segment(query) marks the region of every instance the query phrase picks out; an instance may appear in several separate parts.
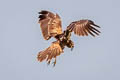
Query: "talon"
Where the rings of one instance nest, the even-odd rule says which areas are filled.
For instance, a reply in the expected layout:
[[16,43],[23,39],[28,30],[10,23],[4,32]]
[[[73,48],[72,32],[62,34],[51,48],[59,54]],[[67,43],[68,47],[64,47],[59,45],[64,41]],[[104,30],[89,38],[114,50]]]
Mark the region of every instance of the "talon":
[[55,67],[56,63],[57,62],[53,62],[53,67]]
[[55,60],[53,63],[53,67],[55,67],[56,63],[56,57]]
[[48,61],[47,65],[51,64],[50,63],[50,61]]

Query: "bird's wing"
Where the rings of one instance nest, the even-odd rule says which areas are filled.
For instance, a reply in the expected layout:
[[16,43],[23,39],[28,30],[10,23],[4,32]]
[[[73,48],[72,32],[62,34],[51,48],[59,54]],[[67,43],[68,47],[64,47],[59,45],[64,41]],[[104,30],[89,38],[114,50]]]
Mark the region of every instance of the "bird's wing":
[[56,58],[58,56],[62,53],[63,53],[63,50],[60,45],[59,41],[54,41],[56,42],[53,42],[51,46],[44,50],[40,52],[39,52],[37,57],[38,61],[42,62],[42,61],[46,59],[46,61],[50,61],[52,58]]
[[42,11],[38,13],[40,14],[39,17],[39,21],[43,36],[45,40],[49,40],[48,39],[62,33],[61,20],[58,14],[56,14],[56,15],[51,12],[43,10]]
[[81,20],[73,22],[67,27],[67,31],[68,30],[72,32],[73,31],[76,35],[81,36],[88,36],[88,34],[89,34],[95,37],[95,33],[97,35],[99,35],[100,31],[97,29],[95,28],[101,28],[93,22],[93,21],[85,19],[86,20]]

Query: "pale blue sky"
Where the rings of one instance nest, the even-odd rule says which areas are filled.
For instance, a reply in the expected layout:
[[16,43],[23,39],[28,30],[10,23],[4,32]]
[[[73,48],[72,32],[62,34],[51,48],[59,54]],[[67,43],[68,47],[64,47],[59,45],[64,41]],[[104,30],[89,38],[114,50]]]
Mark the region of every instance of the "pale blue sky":
[[[120,1],[118,0],[1,0],[0,3],[0,80],[120,80],[120,35],[119,37],[120,31]],[[90,36],[88,37],[80,37],[73,35],[72,34],[72,39],[75,43],[75,47],[73,51],[71,53],[70,49],[66,48],[63,54],[58,57],[56,67],[53,68],[51,65],[47,66],[46,62],[39,63],[36,58],[38,52],[48,47],[54,39],[50,39],[49,41],[45,41],[42,36],[38,22],[38,12],[43,9],[51,11],[60,15],[62,20],[63,29],[66,29],[66,26],[70,24],[70,22],[77,20],[84,19],[82,18],[89,19],[90,19],[96,22],[95,23],[101,26],[100,32],[101,31],[102,32],[99,37],[94,38]]]

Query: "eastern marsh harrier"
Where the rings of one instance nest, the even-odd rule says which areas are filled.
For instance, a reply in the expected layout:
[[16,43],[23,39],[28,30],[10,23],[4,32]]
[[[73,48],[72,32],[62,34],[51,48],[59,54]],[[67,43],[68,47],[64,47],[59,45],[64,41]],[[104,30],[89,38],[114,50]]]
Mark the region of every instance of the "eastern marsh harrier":
[[77,21],[71,22],[71,24],[67,26],[66,30],[62,31],[62,28],[60,16],[58,14],[54,14],[51,12],[45,10],[41,10],[43,11],[39,12],[40,16],[39,14],[39,22],[42,33],[43,36],[45,40],[49,40],[52,36],[53,37],[57,40],[53,42],[52,42],[51,46],[50,46],[44,50],[39,52],[37,57],[38,61],[43,62],[41,61],[46,60],[49,65],[53,57],[56,60],[52,63],[55,63],[53,64],[55,67],[57,55],[58,57],[62,52],[63,54],[63,51],[66,45],[69,49],[70,47],[72,51],[73,47],[74,49],[74,44],[72,40],[70,39],[72,31],[73,32],[75,32],[73,33],[79,36],[88,36],[89,34],[93,36],[94,37],[96,36],[94,35],[99,35],[100,31],[96,28],[100,28],[99,26],[95,24],[92,20],[85,19]]

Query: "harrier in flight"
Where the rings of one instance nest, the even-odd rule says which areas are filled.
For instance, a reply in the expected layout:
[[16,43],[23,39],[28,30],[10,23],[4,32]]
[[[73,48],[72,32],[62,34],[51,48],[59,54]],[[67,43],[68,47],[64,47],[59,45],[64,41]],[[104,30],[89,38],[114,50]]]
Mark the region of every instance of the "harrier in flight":
[[63,51],[65,47],[65,46],[69,48],[71,48],[71,51],[74,47],[74,44],[72,40],[70,39],[72,31],[73,32],[75,32],[73,33],[79,36],[85,36],[92,35],[94,38],[97,34],[98,36],[100,32],[97,28],[101,28],[99,26],[95,24],[92,20],[85,19],[72,22],[67,26],[66,30],[62,31],[62,28],[60,16],[57,14],[55,14],[51,12],[45,10],[41,10],[43,11],[39,12],[40,16],[39,14],[39,22],[42,33],[43,36],[45,40],[49,40],[52,36],[53,37],[57,40],[53,42],[52,42],[51,46],[50,46],[44,50],[39,52],[37,56],[38,61],[43,62],[41,61],[46,60],[49,65],[51,61],[54,57],[55,61],[53,62],[53,66],[55,66],[56,62],[57,55],[58,56],[65,51]]

